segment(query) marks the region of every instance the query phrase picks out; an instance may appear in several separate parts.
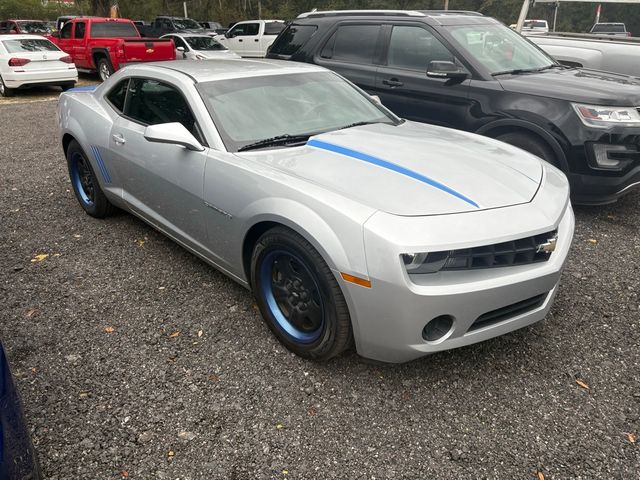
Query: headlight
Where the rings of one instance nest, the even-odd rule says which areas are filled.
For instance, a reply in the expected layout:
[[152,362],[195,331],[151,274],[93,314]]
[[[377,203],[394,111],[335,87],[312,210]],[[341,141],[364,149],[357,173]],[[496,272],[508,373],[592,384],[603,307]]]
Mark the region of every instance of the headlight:
[[435,273],[441,270],[449,258],[449,251],[441,251],[443,252],[421,253],[414,253],[402,254],[402,259],[408,274],[416,274]]
[[631,127],[640,126],[640,114],[635,107],[614,107],[576,104],[572,104],[574,109],[584,124],[588,126],[599,128],[609,128],[615,126],[624,126]]

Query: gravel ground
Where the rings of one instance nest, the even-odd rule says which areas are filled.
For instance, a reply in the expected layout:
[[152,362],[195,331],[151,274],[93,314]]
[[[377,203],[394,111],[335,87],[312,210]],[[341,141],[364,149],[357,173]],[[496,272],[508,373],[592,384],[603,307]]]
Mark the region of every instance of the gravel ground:
[[324,365],[304,361],[283,350],[263,324],[249,293],[133,217],[123,213],[102,222],[84,214],[73,197],[55,130],[55,102],[0,105],[0,335],[8,351],[46,477],[52,479],[285,479],[493,478],[508,479],[640,479],[640,436],[640,298],[638,193],[610,207],[577,210],[577,229],[573,249],[552,314],[539,324],[481,344],[435,355],[406,365],[374,366],[351,353]]

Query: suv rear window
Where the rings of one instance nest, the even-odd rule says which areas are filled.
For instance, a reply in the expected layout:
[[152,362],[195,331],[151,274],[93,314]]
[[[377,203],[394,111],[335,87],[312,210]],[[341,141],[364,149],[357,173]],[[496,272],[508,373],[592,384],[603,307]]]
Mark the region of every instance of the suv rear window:
[[381,25],[345,25],[339,27],[326,44],[321,53],[321,57],[350,62],[364,64],[372,64]]
[[109,38],[132,37],[139,37],[139,33],[133,23],[123,22],[93,22],[91,25],[91,38]]
[[282,55],[292,55],[298,51],[311,37],[316,32],[318,27],[314,25],[298,25],[292,24],[278,37],[271,48],[270,53]]

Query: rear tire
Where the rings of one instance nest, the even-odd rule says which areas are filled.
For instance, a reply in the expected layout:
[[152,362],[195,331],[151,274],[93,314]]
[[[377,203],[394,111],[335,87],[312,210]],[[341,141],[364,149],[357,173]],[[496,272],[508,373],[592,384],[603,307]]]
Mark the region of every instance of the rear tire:
[[106,81],[114,72],[113,67],[108,59],[104,57],[100,57],[97,62],[96,67],[97,65],[98,74],[102,82]]
[[6,87],[2,78],[1,76],[0,79],[0,96],[5,97],[10,97],[14,96],[15,92],[15,89],[10,88]]
[[526,151],[535,155],[553,165],[557,167],[558,163],[556,156],[552,148],[544,141],[530,134],[519,132],[512,132],[497,136],[496,139]]
[[251,283],[258,307],[266,323],[283,345],[301,357],[321,361],[325,361],[345,351],[352,344],[351,320],[346,302],[332,271],[314,247],[298,234],[284,227],[276,227],[263,234],[254,247],[251,263]]
[[109,216],[115,211],[115,207],[109,202],[101,188],[90,162],[88,158],[78,143],[74,140],[70,142],[67,151],[67,160],[70,179],[75,194],[78,201],[87,214],[96,218],[103,218]]

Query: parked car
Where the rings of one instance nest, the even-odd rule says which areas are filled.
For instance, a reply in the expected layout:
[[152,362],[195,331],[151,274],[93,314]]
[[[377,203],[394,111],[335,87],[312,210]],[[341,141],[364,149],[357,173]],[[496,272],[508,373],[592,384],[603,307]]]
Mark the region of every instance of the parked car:
[[215,38],[221,43],[238,54],[244,57],[265,57],[268,49],[273,43],[278,34],[284,29],[285,23],[281,20],[256,20],[254,21],[248,21],[238,22],[223,35]]
[[174,43],[168,39],[155,39],[141,38],[137,29],[131,20],[93,17],[79,17],[66,22],[58,35],[53,39],[63,51],[67,52],[72,58],[78,69],[86,71],[97,71],[103,81],[120,68],[127,64],[152,61],[171,60],[175,59]]
[[30,34],[18,34],[14,35],[0,36],[0,96],[13,96],[17,89],[45,85],[60,86],[64,90],[73,87],[78,79],[78,72],[70,56],[44,37]]
[[142,37],[144,32],[148,31],[146,29],[150,27],[150,25],[148,22],[141,20],[134,20],[133,22],[136,27],[141,35]]
[[12,20],[11,19],[0,22],[0,34],[46,34],[51,33],[46,21],[34,20]]
[[614,36],[568,33],[557,33],[545,35],[537,35],[529,39],[563,65],[611,72],[640,77],[640,64],[637,60],[640,56],[640,39]]
[[58,104],[60,139],[67,159],[71,183],[81,207],[91,216],[103,218],[118,207],[134,213],[253,292],[263,318],[279,340],[292,351],[310,359],[327,360],[348,348],[353,337],[360,355],[388,362],[403,362],[434,352],[474,343],[538,322],[549,312],[571,243],[574,225],[567,180],[558,169],[526,152],[495,140],[464,132],[402,120],[339,75],[316,66],[260,60],[218,60],[214,69],[206,62],[191,61],[136,65],[120,71],[92,92],[66,92]]
[[388,108],[406,119],[451,127],[492,137],[526,150],[561,168],[570,179],[573,200],[578,203],[609,203],[640,185],[640,153],[636,141],[640,132],[640,80],[625,76],[563,67],[528,40],[494,19],[476,15],[443,15],[438,12],[383,11],[379,12],[315,12],[301,15],[283,31],[271,48],[268,57],[313,63],[329,68],[343,75],[371,94],[378,95]]
[[202,21],[198,22],[201,27],[206,30],[209,34],[213,33],[217,33],[221,31],[222,30],[227,30],[219,22],[213,21]]
[[549,28],[547,20],[525,20],[521,33],[526,36],[544,34],[549,32]]
[[169,33],[196,33],[201,34],[206,32],[204,28],[199,25],[196,21],[189,18],[164,16],[158,16],[152,23],[152,24],[141,32],[142,35],[155,38],[160,37]]
[[593,34],[602,35],[607,35],[629,37],[631,36],[631,33],[627,31],[626,27],[624,23],[595,23],[592,27],[589,33]]
[[32,444],[19,397],[2,343],[0,341],[0,478],[8,480],[23,479],[38,480],[42,478],[37,456]]
[[241,57],[218,42],[208,35],[200,34],[168,34],[160,38],[171,38],[175,44],[176,52],[176,59],[202,60],[213,59],[225,59],[241,58]]

